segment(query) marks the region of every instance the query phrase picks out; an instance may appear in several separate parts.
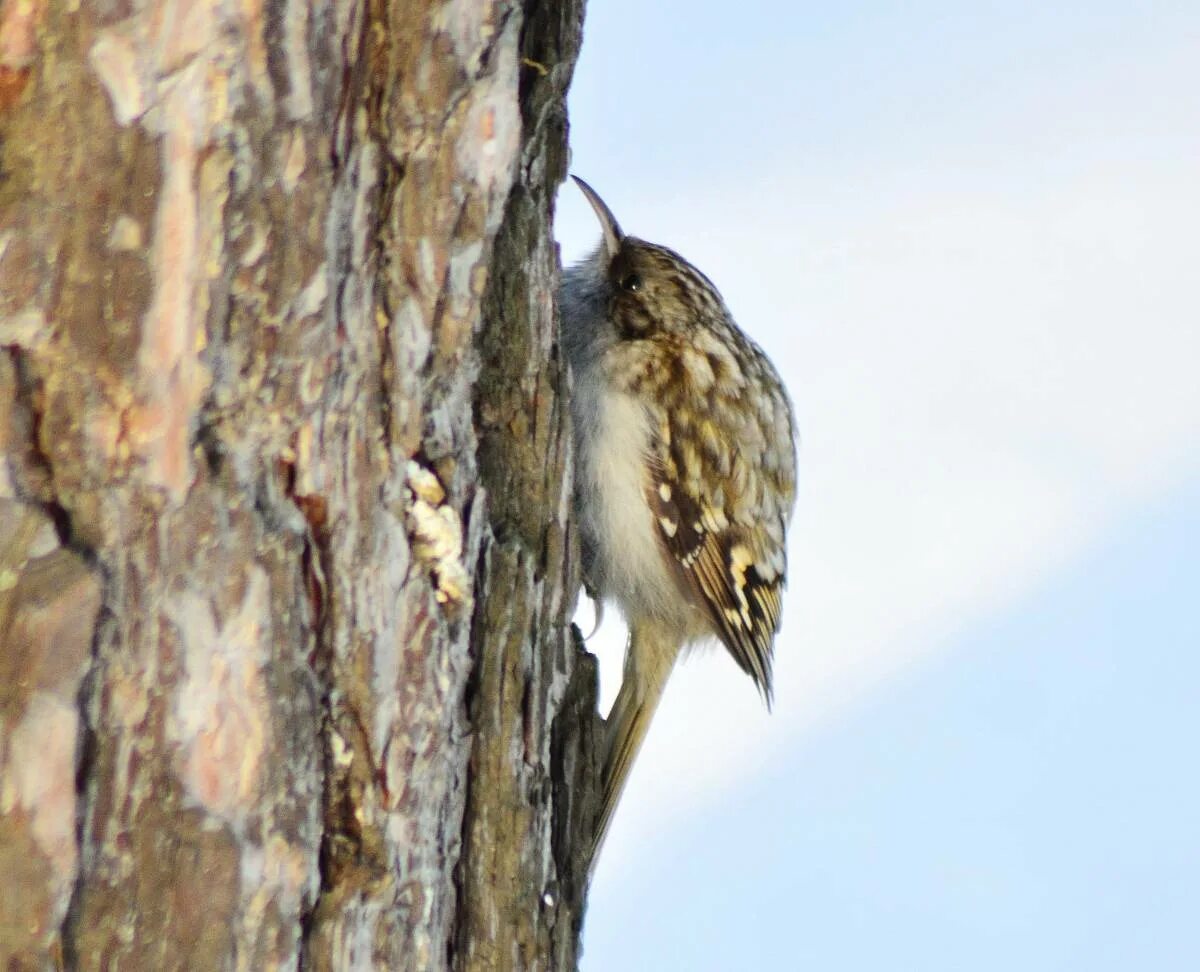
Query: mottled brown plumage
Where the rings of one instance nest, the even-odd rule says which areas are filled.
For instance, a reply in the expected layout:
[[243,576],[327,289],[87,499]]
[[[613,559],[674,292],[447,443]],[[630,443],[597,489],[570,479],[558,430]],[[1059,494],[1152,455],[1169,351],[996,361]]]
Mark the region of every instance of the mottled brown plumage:
[[786,564],[785,541],[795,490],[794,428],[790,404],[777,373],[762,351],[738,328],[713,283],[674,251],[624,235],[604,203],[580,181],[602,224],[605,239],[594,256],[566,273],[560,295],[564,343],[574,376],[572,404],[577,459],[576,508],[583,540],[585,582],[596,596],[617,601],[631,628],[623,685],[609,720],[604,809],[596,837],[598,845],[675,659],[684,646],[714,634],[771,702],[773,638],[778,630]]

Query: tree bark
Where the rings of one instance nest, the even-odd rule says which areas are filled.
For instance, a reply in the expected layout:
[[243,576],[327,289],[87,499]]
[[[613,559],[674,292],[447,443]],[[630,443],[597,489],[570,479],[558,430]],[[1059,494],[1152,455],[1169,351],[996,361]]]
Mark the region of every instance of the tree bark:
[[576,965],[596,797],[595,668],[569,624],[579,581],[569,513],[571,459],[553,305],[558,256],[550,234],[554,190],[566,174],[565,94],[579,45],[583,0],[267,0],[222,5],[201,0],[0,0],[0,874],[0,962],[5,968],[250,969],[570,969]]

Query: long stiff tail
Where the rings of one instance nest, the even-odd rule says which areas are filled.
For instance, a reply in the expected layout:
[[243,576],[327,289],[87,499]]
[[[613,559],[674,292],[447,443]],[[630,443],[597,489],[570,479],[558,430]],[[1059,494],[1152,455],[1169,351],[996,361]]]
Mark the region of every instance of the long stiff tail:
[[665,636],[656,624],[633,625],[626,653],[623,682],[605,725],[605,753],[602,781],[602,804],[593,839],[591,862],[593,869],[616,808],[634,762],[643,742],[681,646]]

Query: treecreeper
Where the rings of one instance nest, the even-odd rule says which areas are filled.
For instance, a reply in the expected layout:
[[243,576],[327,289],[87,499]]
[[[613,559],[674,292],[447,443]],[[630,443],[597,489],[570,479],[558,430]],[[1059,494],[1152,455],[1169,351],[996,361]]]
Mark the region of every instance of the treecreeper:
[[794,503],[796,472],[794,417],[779,374],[760,348],[738,327],[713,282],[674,251],[624,234],[609,208],[585,181],[575,178],[601,223],[602,241],[593,254],[564,273],[559,294],[563,346],[574,379],[570,402],[576,455],[574,505],[580,533],[584,587],[598,602],[615,601],[630,628],[622,684],[605,726],[601,809],[593,842],[593,865],[639,748],[678,656],[687,646],[716,637],[771,705],[772,661],[786,575],[786,534]]

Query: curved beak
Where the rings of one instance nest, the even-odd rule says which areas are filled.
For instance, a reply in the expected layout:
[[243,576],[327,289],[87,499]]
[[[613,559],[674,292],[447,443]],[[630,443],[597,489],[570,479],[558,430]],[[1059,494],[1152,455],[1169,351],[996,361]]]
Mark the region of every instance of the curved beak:
[[597,216],[602,228],[604,248],[607,256],[610,261],[616,256],[624,235],[612,212],[591,186],[582,179],[576,176],[572,176]]

